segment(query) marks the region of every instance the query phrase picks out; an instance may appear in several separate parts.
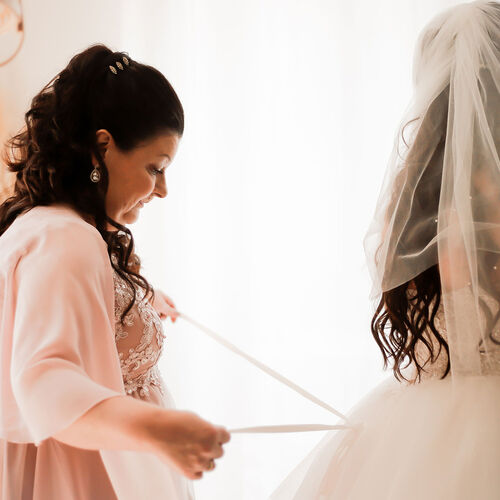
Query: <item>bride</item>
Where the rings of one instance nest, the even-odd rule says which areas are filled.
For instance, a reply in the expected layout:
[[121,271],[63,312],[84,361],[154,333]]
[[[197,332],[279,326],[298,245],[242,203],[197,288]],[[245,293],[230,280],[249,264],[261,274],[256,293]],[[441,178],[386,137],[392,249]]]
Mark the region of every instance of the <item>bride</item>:
[[435,499],[491,500],[500,498],[500,251],[500,3],[477,1],[455,6],[437,15],[424,29],[417,42],[414,63],[414,97],[398,129],[397,138],[372,221],[364,242],[373,282],[371,297],[375,302],[371,330],[387,365],[391,366],[394,376],[383,382],[356,405],[347,416],[350,429],[329,432],[273,493],[272,500]]

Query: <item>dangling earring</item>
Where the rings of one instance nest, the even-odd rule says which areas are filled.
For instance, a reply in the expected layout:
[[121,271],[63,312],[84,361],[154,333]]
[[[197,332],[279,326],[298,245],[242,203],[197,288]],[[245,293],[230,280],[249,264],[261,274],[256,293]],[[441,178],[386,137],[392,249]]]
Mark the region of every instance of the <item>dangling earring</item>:
[[92,182],[97,183],[100,181],[101,175],[98,169],[98,165],[94,165],[94,168],[90,175],[90,178]]

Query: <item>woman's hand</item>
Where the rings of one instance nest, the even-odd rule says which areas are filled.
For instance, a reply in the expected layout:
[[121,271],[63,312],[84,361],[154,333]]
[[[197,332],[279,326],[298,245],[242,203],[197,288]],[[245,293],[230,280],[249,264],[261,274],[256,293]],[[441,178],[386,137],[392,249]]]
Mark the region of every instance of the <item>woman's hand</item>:
[[223,455],[222,445],[230,440],[230,435],[225,428],[213,425],[190,412],[177,410],[161,410],[154,418],[150,418],[144,427],[146,431],[146,438],[149,443],[149,449],[163,461],[172,466],[189,479],[200,479],[205,471],[211,470],[215,467],[214,459],[219,458]]
[[160,290],[155,289],[155,296],[154,300],[152,304],[154,308],[157,312],[162,320],[170,317],[173,323],[175,322],[179,315],[174,303],[170,297]]

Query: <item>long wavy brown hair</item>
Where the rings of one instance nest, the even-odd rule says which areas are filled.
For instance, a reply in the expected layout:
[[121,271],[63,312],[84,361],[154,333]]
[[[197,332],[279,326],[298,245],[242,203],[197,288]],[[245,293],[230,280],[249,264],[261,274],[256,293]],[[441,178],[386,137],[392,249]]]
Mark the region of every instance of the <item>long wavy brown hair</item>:
[[[74,56],[63,70],[57,75],[32,99],[30,108],[25,114],[25,124],[20,132],[6,142],[3,157],[9,171],[16,173],[13,193],[0,206],[0,237],[18,216],[34,207],[62,203],[70,205],[87,220],[92,220],[107,245],[111,265],[126,282],[132,292],[132,299],[123,313],[121,319],[129,312],[136,300],[136,285],[143,288],[146,296],[154,297],[154,290],[140,273],[140,260],[134,251],[134,240],[130,230],[108,216],[105,210],[105,198],[109,180],[106,166],[96,144],[96,130],[103,129],[109,130],[119,150],[126,152],[161,133],[171,133],[182,136],[184,129],[184,112],[178,96],[163,74],[153,67],[134,61],[125,52],[114,52],[103,44],[95,44]],[[93,168],[91,157],[92,153],[99,162],[101,173],[101,181],[95,184],[89,179]],[[108,66],[122,60],[126,56],[130,64],[114,75]],[[109,232],[108,224],[117,229]]]
[[[371,322],[371,332],[382,354],[384,362],[384,369],[391,363],[395,379],[410,381],[403,375],[402,370],[412,364],[416,367],[416,378],[410,382],[420,381],[424,365],[435,362],[444,348],[447,355],[447,366],[440,378],[445,378],[450,371],[449,347],[447,341],[437,329],[434,321],[441,301],[441,282],[437,263],[409,281],[395,288],[383,292]],[[435,181],[441,178],[446,131],[449,90],[448,86],[432,103],[423,117],[414,140],[409,147],[404,137],[405,129],[418,118],[406,123],[401,132],[402,142],[408,149],[403,166],[395,180],[393,194],[386,211],[386,220],[389,220],[397,206],[400,188],[406,176],[405,170],[415,168],[422,170],[422,158],[427,158],[429,151],[434,150],[434,154],[424,169],[414,192],[415,203],[422,207],[427,207],[428,213],[437,213],[440,195],[441,183]],[[412,232],[413,225],[410,214],[406,232],[402,234],[399,243],[403,248],[411,248]],[[422,363],[416,355],[416,347],[424,345],[428,356]],[[425,236],[429,242],[436,234],[434,228],[425,228],[429,232]],[[430,341],[425,332],[430,332]]]

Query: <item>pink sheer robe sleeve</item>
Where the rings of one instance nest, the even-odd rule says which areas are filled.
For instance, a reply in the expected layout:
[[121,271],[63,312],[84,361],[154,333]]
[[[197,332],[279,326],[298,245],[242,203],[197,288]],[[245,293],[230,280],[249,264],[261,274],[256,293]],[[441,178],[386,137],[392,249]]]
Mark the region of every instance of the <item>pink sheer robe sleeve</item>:
[[[4,471],[14,483],[35,480],[36,499],[116,498],[120,500],[136,500],[140,498],[173,498],[181,500],[193,499],[189,485],[152,453],[102,449],[94,453],[67,446],[51,437],[66,428],[93,406],[107,398],[126,394],[115,338],[115,295],[113,271],[108,255],[106,243],[96,229],[84,221],[72,208],[37,206],[14,221],[0,239],[0,437],[6,450],[19,451],[22,457],[0,456],[0,463],[26,463],[32,459],[24,455],[28,448],[12,444],[33,443],[38,446],[33,476],[22,479],[25,471],[21,467]],[[106,475],[113,491],[98,496],[88,493],[103,483]],[[91,470],[99,470],[103,477],[97,480]],[[0,485],[0,498],[4,485]]]
[[12,304],[14,315],[10,372],[13,397],[29,437],[36,444],[67,427],[94,405],[107,398],[124,394],[119,361],[114,340],[113,296],[113,279],[105,242],[93,228],[75,224],[67,227],[50,227],[35,240],[18,262],[11,276]]

